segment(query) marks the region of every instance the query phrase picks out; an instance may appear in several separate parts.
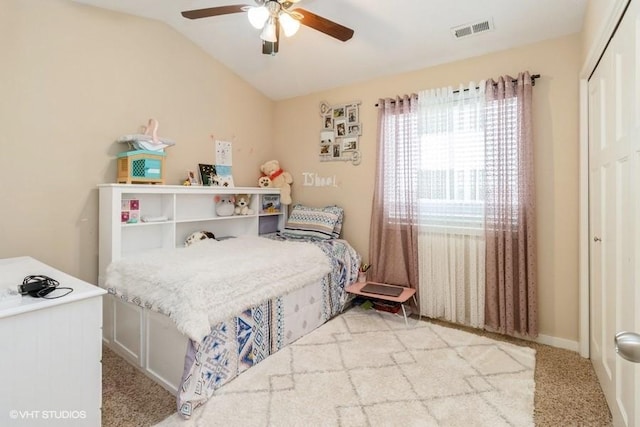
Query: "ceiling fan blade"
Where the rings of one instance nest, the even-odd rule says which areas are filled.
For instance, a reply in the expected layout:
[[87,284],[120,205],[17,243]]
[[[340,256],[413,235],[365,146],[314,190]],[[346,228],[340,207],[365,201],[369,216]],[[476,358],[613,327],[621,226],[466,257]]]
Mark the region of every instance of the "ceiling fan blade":
[[339,24],[301,8],[297,8],[293,10],[302,14],[304,16],[300,19],[300,23],[344,42],[352,38],[354,30]]
[[232,5],[217,7],[208,8],[186,11],[181,12],[182,16],[189,19],[196,19],[209,17],[242,12],[245,12],[247,5],[241,4],[236,5]]

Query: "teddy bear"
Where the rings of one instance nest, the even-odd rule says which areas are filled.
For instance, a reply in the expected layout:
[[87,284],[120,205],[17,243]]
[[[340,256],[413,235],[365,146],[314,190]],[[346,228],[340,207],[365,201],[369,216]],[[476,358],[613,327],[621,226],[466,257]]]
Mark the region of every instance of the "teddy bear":
[[218,216],[230,216],[234,214],[235,208],[235,198],[232,196],[220,195],[216,195],[214,199],[215,201],[215,211]]
[[269,160],[259,167],[263,174],[271,180],[271,187],[280,188],[281,203],[287,205],[292,204],[291,193],[291,187],[290,185],[293,181],[291,174],[289,172],[285,172],[280,166],[278,160]]
[[251,215],[255,212],[249,208],[250,203],[251,199],[251,194],[237,194],[235,197],[235,211],[234,211],[236,215]]

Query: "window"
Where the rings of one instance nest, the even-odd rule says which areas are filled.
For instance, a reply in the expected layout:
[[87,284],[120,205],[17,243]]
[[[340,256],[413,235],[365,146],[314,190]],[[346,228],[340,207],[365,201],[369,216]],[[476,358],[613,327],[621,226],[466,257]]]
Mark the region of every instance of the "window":
[[[431,94],[421,95],[419,107],[395,112],[384,117],[383,127],[386,141],[393,141],[383,147],[385,179],[384,193],[385,207],[389,223],[415,223],[433,229],[443,228],[450,232],[475,234],[483,230],[485,222],[485,205],[486,185],[501,185],[513,196],[498,202],[513,211],[511,224],[517,223],[518,198],[517,193],[519,175],[517,139],[518,117],[518,102],[516,97],[486,102],[484,90],[473,87],[465,90],[444,92],[440,90]],[[500,110],[507,109],[507,114],[502,116]],[[505,135],[512,139],[504,142]]]
[[444,227],[457,230],[481,230],[484,222],[484,178],[485,174],[484,119],[484,91],[474,90],[443,93],[437,93],[420,104],[418,111],[420,126],[420,139],[416,143],[420,144],[421,161],[419,170],[418,199],[421,222],[428,227]]

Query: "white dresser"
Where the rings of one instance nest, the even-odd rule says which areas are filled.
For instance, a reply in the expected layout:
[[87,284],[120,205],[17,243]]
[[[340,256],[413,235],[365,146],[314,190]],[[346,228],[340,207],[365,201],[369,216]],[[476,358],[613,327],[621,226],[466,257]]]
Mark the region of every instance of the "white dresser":
[[[73,287],[73,292],[58,299],[43,299],[26,296],[8,305],[0,302],[0,426],[101,426],[102,371],[101,364],[102,295],[106,293],[103,289],[68,275],[30,257],[0,259],[0,289],[16,289],[27,275],[46,275],[58,281],[61,287]],[[60,295],[64,290],[56,290],[48,296]]]

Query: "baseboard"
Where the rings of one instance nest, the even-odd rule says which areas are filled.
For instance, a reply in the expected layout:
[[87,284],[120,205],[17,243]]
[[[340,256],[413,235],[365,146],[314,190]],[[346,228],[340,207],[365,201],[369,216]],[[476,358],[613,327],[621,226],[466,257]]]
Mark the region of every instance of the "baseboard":
[[[455,323],[440,319],[431,319],[425,315],[421,315],[421,319],[427,321],[438,321],[448,323],[453,327],[461,327],[469,332],[480,331],[484,331],[500,335],[509,336],[527,341],[534,342],[541,344],[572,351],[579,352],[579,342],[542,334],[538,334],[537,338],[533,339],[528,336],[519,334],[515,332],[511,335],[501,334],[486,327],[484,328],[476,328]],[[415,314],[411,317],[415,318]]]
[[579,343],[576,341],[540,334],[534,341],[538,343],[547,345],[568,350],[578,352],[579,350]]

